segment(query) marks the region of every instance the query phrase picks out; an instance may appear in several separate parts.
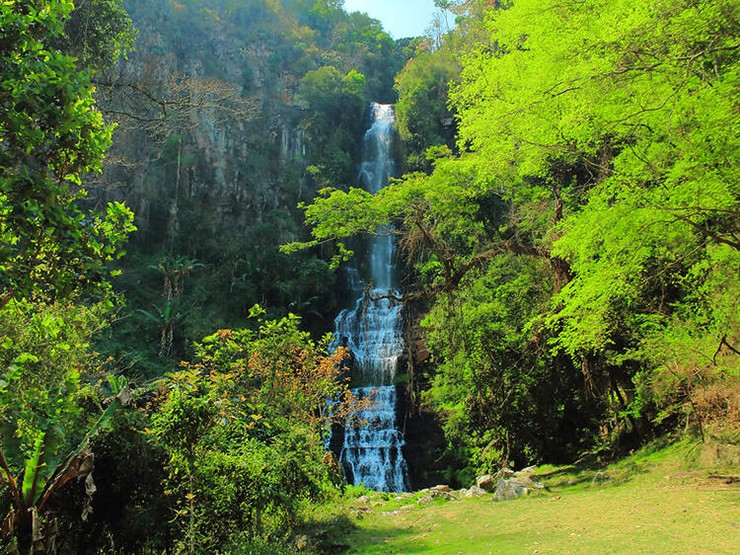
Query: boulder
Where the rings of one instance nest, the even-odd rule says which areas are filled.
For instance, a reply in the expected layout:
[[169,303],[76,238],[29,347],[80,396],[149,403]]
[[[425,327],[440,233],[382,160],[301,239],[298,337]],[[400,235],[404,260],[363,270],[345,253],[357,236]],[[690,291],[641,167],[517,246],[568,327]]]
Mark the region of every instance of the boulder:
[[430,491],[445,492],[451,492],[452,488],[448,485],[437,485],[431,488],[430,487]]
[[514,472],[511,468],[507,467],[503,467],[494,474],[494,479],[495,477],[496,481],[503,479],[507,479],[513,476]]
[[517,478],[527,478],[531,479],[534,474],[535,474],[537,470],[537,466],[529,466],[515,472],[513,472],[512,477]]
[[436,486],[430,489],[429,495],[434,498],[439,498],[447,500],[458,499],[458,493],[453,490],[448,486]]
[[460,491],[460,498],[474,498],[481,497],[487,494],[486,490],[477,486],[473,486],[468,489],[464,489]]
[[497,501],[511,500],[522,496],[528,493],[527,487],[514,479],[501,479],[497,485],[494,494],[494,500]]
[[491,493],[495,491],[497,482],[495,476],[488,474],[480,476],[476,477],[476,487],[480,488],[487,492]]
[[476,477],[476,486],[483,489],[488,492],[491,493],[495,492],[497,485],[501,480],[510,478],[514,474],[513,470],[506,468],[502,468],[494,474],[488,474]]

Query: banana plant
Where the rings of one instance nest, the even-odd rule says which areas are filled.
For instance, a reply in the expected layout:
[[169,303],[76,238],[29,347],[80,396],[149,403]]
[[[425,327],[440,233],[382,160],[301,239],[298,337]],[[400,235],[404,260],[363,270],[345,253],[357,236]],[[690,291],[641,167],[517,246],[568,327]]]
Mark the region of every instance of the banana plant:
[[161,308],[155,306],[153,312],[141,309],[137,312],[158,326],[160,336],[158,356],[170,356],[174,340],[175,325],[183,316],[179,309],[179,304],[177,300],[166,300]]
[[45,523],[42,518],[44,508],[51,497],[72,479],[85,477],[86,501],[82,514],[84,521],[91,510],[91,497],[95,489],[91,474],[94,466],[94,456],[90,446],[91,439],[107,424],[118,409],[129,404],[133,397],[132,391],[123,383],[119,383],[120,391],[77,446],[64,457],[60,456],[59,448],[63,435],[50,423],[37,432],[31,453],[25,457],[21,474],[15,477],[4,451],[10,442],[5,435],[0,436],[0,477],[9,489],[12,500],[12,507],[5,516],[0,527],[0,533],[8,545],[5,552],[10,554],[31,553],[56,553],[56,526],[53,521]]

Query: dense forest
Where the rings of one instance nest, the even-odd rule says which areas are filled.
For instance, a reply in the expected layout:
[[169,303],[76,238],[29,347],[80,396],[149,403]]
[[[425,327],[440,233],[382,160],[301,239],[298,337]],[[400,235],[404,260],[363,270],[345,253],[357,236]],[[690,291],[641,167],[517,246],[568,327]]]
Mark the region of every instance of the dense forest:
[[[438,23],[427,36],[395,40],[370,16],[345,12],[342,0],[11,0],[0,3],[0,482],[1,544],[6,553],[294,553],[300,533],[341,497],[362,490],[348,485],[325,441],[329,429],[367,408],[346,379],[347,349],[329,349],[333,319],[345,299],[339,271],[377,230],[394,235],[401,257],[407,350],[397,387],[404,391],[412,485],[470,485],[476,476],[504,467],[620,456],[659,436],[690,436],[736,446],[740,440],[740,153],[738,4],[730,0],[438,1]],[[370,101],[395,104],[400,176],[375,195],[357,187],[357,167]]]

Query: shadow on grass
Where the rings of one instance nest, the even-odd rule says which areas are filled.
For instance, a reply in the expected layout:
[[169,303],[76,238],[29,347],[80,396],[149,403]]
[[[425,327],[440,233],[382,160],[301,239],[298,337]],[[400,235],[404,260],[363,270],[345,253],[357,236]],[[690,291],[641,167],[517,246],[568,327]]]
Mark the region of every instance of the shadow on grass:
[[410,531],[392,527],[385,527],[380,530],[376,528],[369,530],[359,525],[357,518],[346,515],[338,515],[328,520],[310,522],[301,527],[298,535],[304,535],[307,539],[307,552],[319,554],[335,554],[354,553],[356,548],[373,546],[372,550],[365,552],[376,553],[387,553],[383,549],[385,542],[402,538],[405,534],[410,534]]
[[[308,549],[304,552],[320,554],[371,553],[375,555],[397,553],[427,553],[429,548],[420,541],[418,546],[412,544],[414,535],[420,531],[395,526],[393,520],[393,513],[389,513],[381,526],[374,525],[370,528],[366,528],[360,525],[356,517],[352,517],[345,515],[338,515],[328,520],[310,522],[303,526],[298,533],[306,536],[308,540]],[[404,546],[399,552],[398,544]]]
[[606,452],[586,453],[573,464],[558,467],[548,472],[539,472],[535,475],[535,479],[546,482],[550,489],[559,489],[590,485],[590,486],[601,485],[613,487],[625,484],[648,472],[651,467],[666,456],[666,448],[671,444],[667,438],[662,438],[648,444],[637,452],[621,459],[610,456]]

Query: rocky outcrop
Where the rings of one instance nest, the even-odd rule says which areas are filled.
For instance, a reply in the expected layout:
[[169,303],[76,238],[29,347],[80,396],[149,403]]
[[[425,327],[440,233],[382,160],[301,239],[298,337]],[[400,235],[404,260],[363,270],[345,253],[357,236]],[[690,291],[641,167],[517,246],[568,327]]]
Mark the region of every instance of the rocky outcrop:
[[[544,483],[535,480],[537,468],[533,466],[517,471],[507,468],[501,469],[497,473],[478,476],[476,480],[476,485],[458,490],[454,489],[447,485],[438,485],[420,490],[418,492],[398,494],[395,498],[396,501],[410,501],[416,499],[416,504],[424,506],[441,499],[447,501],[461,499],[477,498],[492,495],[495,501],[509,500],[535,493],[539,493],[547,489]],[[366,507],[371,501],[371,497],[361,496],[355,503]]]
[[498,501],[514,499],[535,491],[539,491],[545,489],[545,484],[533,480],[536,470],[536,466],[531,466],[516,472],[508,468],[503,468],[495,474],[487,474],[476,477],[476,486],[489,493],[494,493],[494,499]]
[[269,45],[258,39],[253,25],[236,26],[215,9],[201,9],[167,2],[127,0],[126,6],[140,34],[135,49],[113,75],[101,78],[98,86],[101,109],[118,124],[100,191],[107,199],[126,200],[135,212],[140,232],[136,240],[155,246],[193,229],[199,237],[229,233],[237,234],[265,218],[272,211],[281,210],[288,213],[298,201],[304,149],[299,110],[293,105],[299,76],[274,60],[273,54],[289,47],[289,40]]

